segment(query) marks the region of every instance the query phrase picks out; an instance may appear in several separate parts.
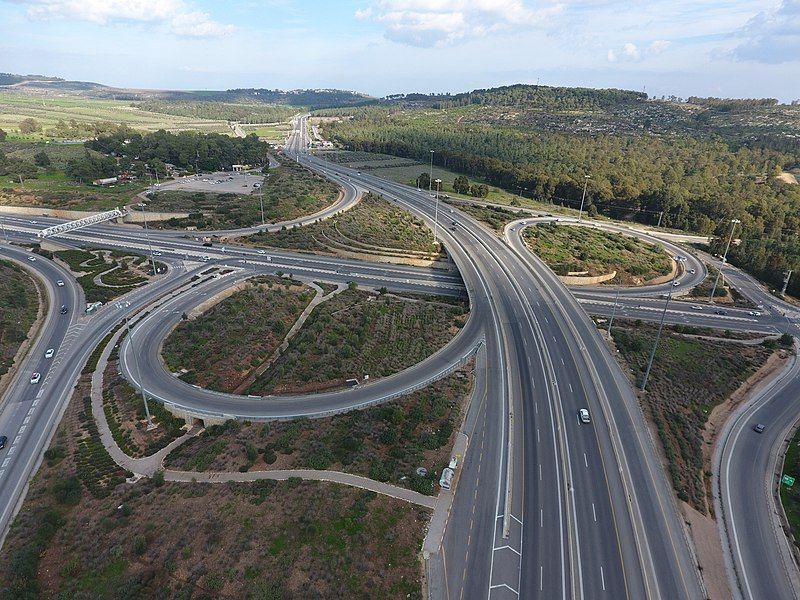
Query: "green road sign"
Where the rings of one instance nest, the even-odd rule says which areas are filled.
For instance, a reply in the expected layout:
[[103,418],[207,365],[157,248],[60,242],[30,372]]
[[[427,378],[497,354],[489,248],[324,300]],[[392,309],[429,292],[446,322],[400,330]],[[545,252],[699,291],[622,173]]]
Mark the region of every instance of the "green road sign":
[[782,478],[782,483],[788,487],[792,487],[794,485],[795,481],[795,477],[794,477],[787,475],[783,475]]

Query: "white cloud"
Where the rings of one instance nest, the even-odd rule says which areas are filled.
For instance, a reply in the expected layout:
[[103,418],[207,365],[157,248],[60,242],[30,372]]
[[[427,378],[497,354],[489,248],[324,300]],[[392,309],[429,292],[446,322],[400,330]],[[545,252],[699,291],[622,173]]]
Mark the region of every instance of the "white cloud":
[[627,58],[633,60],[638,60],[641,58],[641,54],[638,48],[635,44],[631,43],[626,43],[623,47],[623,55]]
[[617,60],[617,56],[616,52],[612,49],[609,49],[607,53],[607,60],[610,62],[616,62]]
[[178,35],[192,37],[217,37],[231,33],[235,29],[230,25],[224,25],[213,20],[208,13],[196,10],[184,0],[10,0],[16,4],[26,5],[29,18],[39,20],[68,19],[80,20],[103,25],[122,22],[161,23],[167,26],[169,30]]
[[564,4],[551,3],[536,9],[528,8],[522,0],[374,0],[373,4],[365,9],[356,11],[355,15],[358,19],[375,21],[384,25],[386,37],[397,42],[419,47],[443,46],[505,30],[529,28],[540,24],[548,18],[563,11]]
[[666,40],[654,40],[648,47],[647,52],[650,54],[660,54],[667,50],[667,49],[671,44],[671,42]]
[[800,59],[800,0],[784,0],[773,8],[759,13],[751,19],[739,32],[745,40],[733,50],[733,56],[738,59],[745,60],[751,60],[763,63],[778,64]]

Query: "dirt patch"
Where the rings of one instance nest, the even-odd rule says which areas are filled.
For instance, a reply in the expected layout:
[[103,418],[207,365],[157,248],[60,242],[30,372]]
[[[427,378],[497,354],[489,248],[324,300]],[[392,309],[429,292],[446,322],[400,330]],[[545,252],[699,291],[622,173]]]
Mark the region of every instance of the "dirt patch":
[[787,172],[783,172],[774,178],[784,183],[792,185],[797,185],[798,181],[795,175],[791,173]]
[[728,583],[728,575],[716,520],[699,512],[685,502],[678,502],[692,539],[703,581],[710,599],[715,600],[730,600],[732,596]]

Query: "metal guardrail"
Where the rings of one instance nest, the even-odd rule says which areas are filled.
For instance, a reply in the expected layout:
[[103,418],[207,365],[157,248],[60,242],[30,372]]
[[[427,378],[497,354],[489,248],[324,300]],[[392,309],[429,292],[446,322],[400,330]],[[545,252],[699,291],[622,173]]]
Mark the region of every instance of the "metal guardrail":
[[127,210],[117,208],[90,216],[46,228],[36,234],[40,239],[68,232],[88,226],[106,221],[127,215]]

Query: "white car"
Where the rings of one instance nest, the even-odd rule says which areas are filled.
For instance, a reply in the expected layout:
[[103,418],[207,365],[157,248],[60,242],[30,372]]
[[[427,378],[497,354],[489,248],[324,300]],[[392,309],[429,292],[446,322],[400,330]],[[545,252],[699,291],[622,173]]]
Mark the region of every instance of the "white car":
[[35,256],[28,256],[28,260],[31,262],[35,262],[37,260]]
[[259,254],[266,254],[266,252],[267,251],[263,250],[260,249],[255,251]]
[[582,423],[587,424],[591,422],[590,414],[589,413],[588,409],[583,408],[579,410],[579,418]]
[[59,287],[64,287],[64,285],[65,285],[63,280],[57,280],[56,285]]
[[153,256],[162,256],[162,252],[158,251],[153,251]]
[[760,312],[754,311],[750,311],[747,313],[751,316],[760,316],[761,314]]
[[674,283],[673,281],[673,286],[676,287],[680,285],[680,282],[679,281],[675,281]]
[[702,306],[698,305],[692,305],[691,309],[692,308],[694,310],[702,310],[703,308]]
[[52,348],[48,348],[50,349],[47,349],[44,355],[45,358],[48,359],[52,358],[54,356],[55,352],[56,351]]
[[204,255],[200,257],[200,260],[203,262],[208,262],[210,259],[210,257],[206,255]]
[[41,378],[41,374],[38,372],[34,372],[30,379],[30,383],[32,384],[38,384]]

